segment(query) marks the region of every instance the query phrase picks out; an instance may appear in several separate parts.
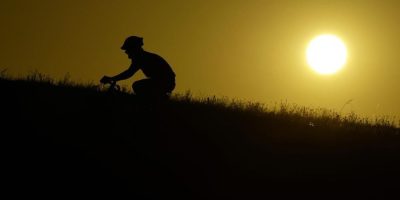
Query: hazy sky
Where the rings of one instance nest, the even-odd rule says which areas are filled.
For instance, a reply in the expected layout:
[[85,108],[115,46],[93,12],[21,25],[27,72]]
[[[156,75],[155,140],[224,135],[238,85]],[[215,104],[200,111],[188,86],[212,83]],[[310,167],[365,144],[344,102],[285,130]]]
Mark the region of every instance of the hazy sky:
[[[58,78],[69,72],[73,79],[84,82],[97,81],[104,75],[115,75],[128,67],[131,62],[119,47],[129,34],[144,37],[144,49],[159,54],[170,63],[177,75],[177,93],[189,90],[198,95],[215,95],[263,102],[269,104],[282,101],[308,106],[323,107],[339,110],[347,100],[353,99],[352,103],[346,106],[345,112],[353,111],[365,115],[400,115],[400,25],[400,1],[370,0],[291,0],[285,1],[249,0],[103,0],[2,0],[0,4],[0,30],[1,49],[0,69],[7,69],[10,74],[26,74],[35,69]],[[305,50],[309,41],[316,36],[324,33],[337,34],[346,44],[349,52],[347,65],[339,73],[329,76],[318,75],[308,67],[305,57]],[[123,84],[129,84],[143,76],[137,75]]]

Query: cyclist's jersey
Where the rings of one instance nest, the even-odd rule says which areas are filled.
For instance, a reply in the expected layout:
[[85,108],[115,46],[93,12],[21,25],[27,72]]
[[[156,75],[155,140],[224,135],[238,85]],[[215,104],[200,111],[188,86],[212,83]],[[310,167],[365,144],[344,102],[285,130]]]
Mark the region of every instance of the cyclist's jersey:
[[170,66],[163,58],[156,54],[144,51],[142,55],[138,58],[136,58],[132,60],[132,64],[130,67],[141,69],[146,76],[146,77],[157,80],[169,80],[174,81],[175,79],[175,74]]

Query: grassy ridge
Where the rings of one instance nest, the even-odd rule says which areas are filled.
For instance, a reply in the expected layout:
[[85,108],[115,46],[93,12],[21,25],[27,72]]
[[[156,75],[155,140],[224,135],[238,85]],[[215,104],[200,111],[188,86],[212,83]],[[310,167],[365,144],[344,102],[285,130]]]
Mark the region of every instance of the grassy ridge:
[[2,127],[9,152],[5,163],[12,177],[8,179],[11,190],[22,190],[42,195],[52,191],[58,194],[75,194],[82,192],[88,195],[116,195],[123,194],[142,199],[160,199],[166,196],[203,199],[212,197],[245,198],[252,196],[290,198],[306,197],[311,198],[339,198],[380,197],[394,193],[398,188],[396,183],[400,175],[400,138],[399,131],[390,120],[384,118],[372,122],[353,115],[342,116],[334,112],[322,109],[316,110],[284,104],[270,107],[261,104],[232,101],[212,97],[199,99],[192,98],[189,94],[177,95],[167,102],[152,102],[144,101],[126,92],[112,94],[98,90],[97,86],[72,83],[67,79],[55,81],[43,75],[37,74],[21,80],[0,79],[4,120]]

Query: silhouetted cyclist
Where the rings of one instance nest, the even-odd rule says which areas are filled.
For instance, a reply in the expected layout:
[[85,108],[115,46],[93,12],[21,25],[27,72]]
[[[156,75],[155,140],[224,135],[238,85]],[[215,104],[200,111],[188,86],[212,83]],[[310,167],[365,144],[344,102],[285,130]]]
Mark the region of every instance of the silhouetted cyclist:
[[139,69],[143,71],[147,79],[140,80],[133,83],[132,88],[136,95],[140,96],[156,98],[167,97],[172,92],[175,87],[175,74],[170,66],[163,58],[156,54],[145,51],[142,47],[143,45],[143,38],[135,36],[129,36],[125,41],[121,49],[126,51],[125,52],[132,61],[132,62],[129,68],[121,73],[113,77],[105,76],[99,81],[102,83],[110,83],[119,81],[127,79],[134,75]]

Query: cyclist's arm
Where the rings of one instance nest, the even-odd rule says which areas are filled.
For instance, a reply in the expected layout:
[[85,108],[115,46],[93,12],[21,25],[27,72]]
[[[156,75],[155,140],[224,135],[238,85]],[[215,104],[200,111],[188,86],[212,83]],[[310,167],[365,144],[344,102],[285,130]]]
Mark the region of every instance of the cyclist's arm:
[[117,75],[113,77],[112,78],[113,81],[118,81],[127,79],[134,75],[139,69],[138,67],[133,64],[131,64],[131,65],[128,69]]

